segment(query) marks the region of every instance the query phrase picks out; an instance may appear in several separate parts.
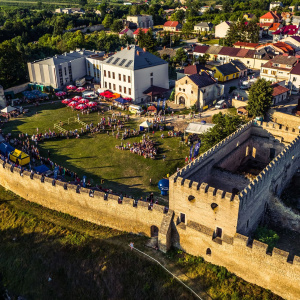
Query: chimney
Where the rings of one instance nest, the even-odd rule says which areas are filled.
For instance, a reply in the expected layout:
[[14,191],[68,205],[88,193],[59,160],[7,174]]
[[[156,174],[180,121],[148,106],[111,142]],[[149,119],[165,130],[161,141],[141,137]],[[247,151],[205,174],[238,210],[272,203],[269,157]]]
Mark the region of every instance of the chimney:
[[143,48],[143,52],[146,52],[146,48],[144,46]]
[[136,54],[139,56],[139,51],[137,50]]
[[128,50],[130,50],[130,46],[128,44],[127,49]]
[[125,48],[122,46],[121,49],[121,51]]

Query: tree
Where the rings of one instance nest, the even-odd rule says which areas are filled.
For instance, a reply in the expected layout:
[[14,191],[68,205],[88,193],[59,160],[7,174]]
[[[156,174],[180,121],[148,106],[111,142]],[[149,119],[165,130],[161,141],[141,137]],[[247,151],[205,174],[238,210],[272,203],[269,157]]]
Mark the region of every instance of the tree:
[[122,21],[120,20],[114,20],[112,26],[111,24],[110,28],[113,32],[117,32],[116,33],[121,31],[123,27]]
[[204,54],[203,56],[199,55],[198,59],[199,63],[205,65],[207,61],[208,61],[210,56],[208,55],[210,54]]
[[183,33],[185,37],[187,37],[192,33],[193,29],[193,23],[192,23],[188,21],[189,22],[187,22],[183,24],[182,33]]
[[110,28],[110,27],[113,23],[113,19],[111,15],[110,14],[106,14],[108,15],[105,15],[105,17],[102,23],[102,26],[103,24],[105,28]]
[[183,10],[179,10],[177,11],[171,15],[170,20],[173,21],[179,21],[177,22],[182,23],[184,19],[185,15],[185,12]]
[[80,0],[79,2],[80,6],[85,6],[87,4],[87,0]]
[[255,116],[264,116],[270,107],[272,103],[272,99],[273,87],[271,86],[271,82],[267,81],[264,79],[258,79],[251,87],[249,91],[249,100],[248,102],[247,109],[250,115]]
[[280,238],[276,232],[270,229],[265,228],[267,227],[261,227],[260,225],[255,232],[254,234],[254,238],[259,241],[268,245],[268,251],[271,252],[276,245],[279,239]]
[[184,49],[183,48],[179,48],[176,52],[176,54],[173,59],[174,59],[174,61],[180,64],[182,64],[187,61],[188,58],[186,53]]

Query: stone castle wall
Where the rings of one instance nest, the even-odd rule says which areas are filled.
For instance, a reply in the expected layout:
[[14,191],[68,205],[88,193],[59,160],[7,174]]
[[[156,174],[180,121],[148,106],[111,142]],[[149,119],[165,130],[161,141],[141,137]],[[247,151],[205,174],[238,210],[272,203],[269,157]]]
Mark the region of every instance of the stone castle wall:
[[[123,198],[122,203],[118,202],[119,197],[108,193],[106,201],[105,198],[106,194],[95,190],[93,198],[89,195],[90,190],[85,188],[80,188],[79,194],[76,190],[78,186],[65,183],[48,178],[44,178],[44,182],[41,181],[42,176],[25,171],[20,176],[20,169],[14,168],[8,164],[4,164],[0,159],[0,184],[25,199],[51,209],[66,213],[84,220],[97,224],[110,227],[118,230],[151,236],[151,226],[156,226],[159,230],[159,246],[165,251],[170,244],[168,237],[171,217],[173,214],[172,210],[165,214],[165,207],[154,204],[152,209],[149,209],[148,203],[140,201],[135,207],[133,204],[133,199],[127,198]],[[162,224],[164,233],[160,231]]]

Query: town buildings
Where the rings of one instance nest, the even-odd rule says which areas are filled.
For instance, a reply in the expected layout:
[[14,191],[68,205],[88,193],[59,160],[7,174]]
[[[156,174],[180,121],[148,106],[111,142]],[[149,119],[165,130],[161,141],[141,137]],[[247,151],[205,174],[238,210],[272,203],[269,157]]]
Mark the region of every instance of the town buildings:
[[213,24],[209,22],[201,22],[197,24],[194,27],[194,31],[201,32],[207,32],[212,31],[213,27]]
[[[91,51],[83,50],[78,49],[78,50],[67,53],[60,55],[56,55],[52,57],[28,63],[28,68],[30,80],[32,82],[40,84],[47,86],[51,86],[55,88],[60,88],[68,84],[72,83],[78,79],[84,77],[87,73],[87,65],[86,61],[90,58],[91,59],[101,58],[104,56],[104,52]],[[90,74],[93,76],[94,72]],[[100,78],[100,72],[99,75]]]
[[165,22],[163,26],[163,30],[166,31],[175,32],[181,30],[182,26],[178,21],[168,21],[166,22]]
[[131,45],[123,49],[102,62],[101,77],[101,87],[120,94],[124,97],[128,97],[132,98],[134,103],[141,103],[146,102],[154,97],[158,97],[169,88],[168,63],[158,57],[135,45]]
[[133,37],[133,31],[131,29],[127,28],[123,29],[119,34],[120,39],[122,36],[126,35],[130,37]]
[[73,14],[78,14],[82,15],[86,13],[85,12],[82,8],[59,8],[55,10],[55,13]]
[[260,17],[260,24],[266,24],[275,23],[279,23],[281,20],[280,16],[275,12],[271,11],[268,12],[264,15]]
[[273,89],[272,100],[272,105],[276,105],[281,102],[287,100],[290,92],[290,89],[286,87],[285,86],[285,81],[281,81],[283,82],[273,83],[272,85]]
[[287,86],[288,83],[289,85],[290,74],[292,70],[295,66],[296,65],[298,60],[296,57],[292,56],[277,55],[262,66],[261,69],[260,76],[265,79],[269,81],[276,82],[285,80]]
[[283,6],[282,2],[278,1],[274,1],[276,2],[271,2],[269,6],[269,10],[271,11],[273,9],[277,7],[283,7]]
[[284,38],[291,36],[297,35],[299,32],[299,27],[295,25],[287,25],[277,29],[276,31],[272,33],[273,35],[273,42],[279,41],[283,39]]
[[132,23],[136,24],[137,28],[153,28],[154,22],[153,24],[153,19],[151,15],[138,15],[134,16],[127,16],[127,21],[131,22]]
[[290,71],[289,82],[289,88],[290,88],[292,93],[299,93],[300,91],[300,65],[299,63],[294,66],[294,68]]
[[214,77],[219,80],[218,81],[222,82],[229,81],[229,80],[239,78],[240,71],[236,66],[235,64],[231,63],[227,63],[222,65],[212,67],[212,71],[214,71]]
[[214,78],[206,71],[199,71],[201,72],[191,75],[187,75],[176,81],[175,88],[175,104],[181,104],[188,108],[195,107],[202,109],[204,107],[210,105],[213,101],[217,100],[222,96],[223,92],[223,86],[220,86]]

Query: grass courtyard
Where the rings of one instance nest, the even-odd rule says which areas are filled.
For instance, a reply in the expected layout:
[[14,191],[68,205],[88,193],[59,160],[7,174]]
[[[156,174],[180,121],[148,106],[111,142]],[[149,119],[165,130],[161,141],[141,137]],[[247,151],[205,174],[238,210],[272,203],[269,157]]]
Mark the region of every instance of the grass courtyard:
[[[51,158],[54,162],[65,167],[78,174],[81,178],[84,174],[94,184],[100,184],[102,178],[104,181],[103,187],[112,189],[113,191],[137,197],[144,196],[150,192],[159,193],[157,186],[158,181],[168,174],[174,173],[178,167],[184,166],[184,158],[188,155],[189,149],[185,146],[179,146],[179,138],[172,137],[167,137],[167,131],[163,131],[165,139],[160,138],[161,132],[156,132],[154,136],[150,133],[151,138],[158,144],[158,155],[156,160],[140,156],[132,153],[128,150],[119,150],[114,147],[121,144],[121,139],[118,140],[110,134],[109,136],[105,133],[91,134],[83,136],[78,139],[74,138],[66,139],[50,139],[39,143],[39,147],[41,156],[47,157],[48,150],[50,150]],[[81,128],[80,124],[72,121],[68,126],[67,121],[77,117],[78,112],[71,109],[59,103],[54,104],[48,104],[37,107],[30,107],[30,111],[26,116],[13,119],[3,126],[3,133],[12,133],[13,137],[21,133],[26,133],[30,136],[37,133],[37,127],[39,133],[52,130],[55,123],[64,122],[63,128],[70,129]],[[80,120],[88,124],[92,123],[97,124],[104,115],[99,116],[96,112],[88,115],[82,115],[80,112]],[[139,122],[131,120],[125,127],[138,129]],[[122,143],[131,143],[141,140],[141,136],[127,139]],[[111,115],[111,112],[106,112],[105,116]],[[162,158],[164,154],[166,158],[164,162]],[[150,185],[150,177],[152,181]]]

